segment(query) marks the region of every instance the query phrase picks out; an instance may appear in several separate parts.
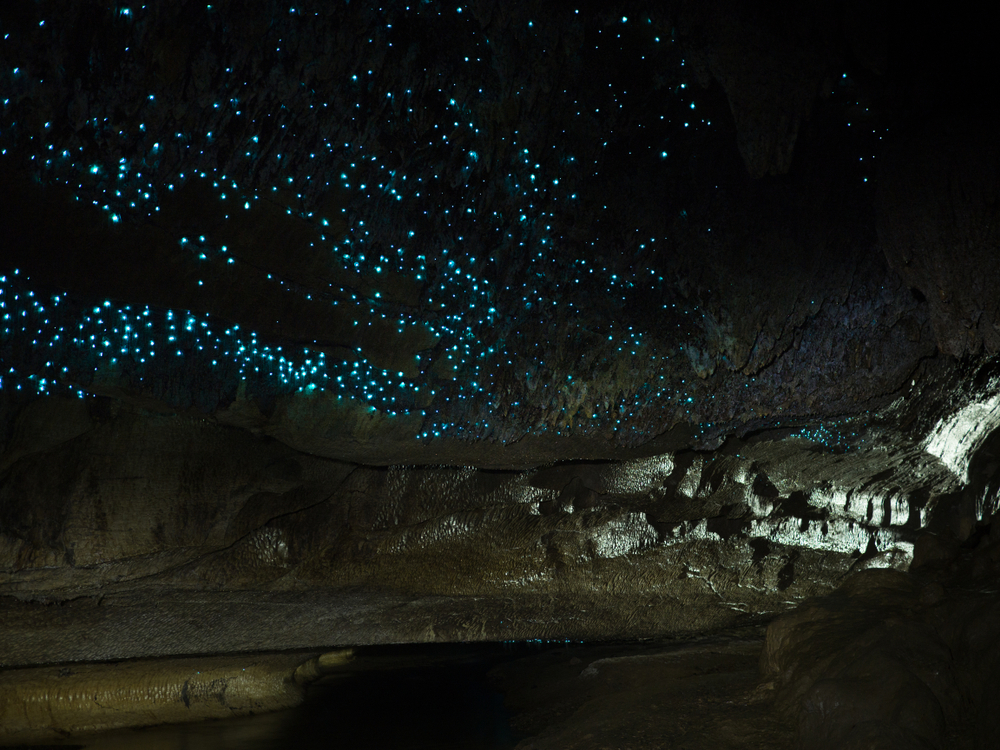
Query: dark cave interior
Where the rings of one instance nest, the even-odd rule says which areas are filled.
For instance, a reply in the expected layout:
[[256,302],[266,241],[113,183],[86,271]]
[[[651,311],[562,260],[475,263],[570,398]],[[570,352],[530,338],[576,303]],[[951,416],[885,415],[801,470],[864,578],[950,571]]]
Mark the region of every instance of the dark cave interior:
[[[698,710],[678,686],[659,724],[631,708],[649,702],[658,668],[677,680],[729,669],[727,685],[690,688],[714,708],[693,747],[992,747],[988,718],[999,700],[996,598],[1000,449],[1000,155],[991,94],[998,58],[991,25],[962,3],[901,10],[887,3],[493,1],[128,2],[35,0],[0,7],[0,695],[0,744],[42,742],[101,730],[286,708],[303,698],[295,689],[344,667],[332,657],[304,678],[301,662],[329,650],[411,644],[587,641],[610,651],[565,658],[601,692],[628,683],[617,719],[580,701],[562,663],[531,661],[556,686],[528,710],[535,672],[506,663],[495,672],[528,748],[659,747]],[[202,659],[220,674],[252,657],[254,678],[199,704],[181,673]],[[161,694],[185,696],[132,705],[130,660],[148,660]],[[87,698],[86,678],[115,695],[106,710]],[[678,657],[663,639],[688,639]]]

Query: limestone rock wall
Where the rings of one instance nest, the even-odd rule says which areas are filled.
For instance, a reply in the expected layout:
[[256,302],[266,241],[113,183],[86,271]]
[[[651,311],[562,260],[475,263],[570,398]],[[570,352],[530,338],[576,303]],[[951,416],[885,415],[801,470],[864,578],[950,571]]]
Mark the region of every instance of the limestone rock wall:
[[[121,400],[49,398],[29,401],[10,423],[0,490],[0,588],[9,624],[9,663],[32,663],[54,648],[63,660],[249,649],[262,644],[302,647],[395,641],[513,639],[536,636],[598,638],[687,632],[754,621],[831,590],[849,573],[864,568],[908,568],[917,534],[930,527],[964,539],[996,512],[996,491],[990,483],[994,389],[988,362],[979,373],[984,385],[959,393],[957,376],[862,422],[840,423],[839,432],[857,434],[854,447],[823,444],[830,436],[778,433],[729,443],[715,452],[678,451],[600,461],[559,461],[520,471],[433,465],[368,466],[301,452],[267,435],[192,415],[151,412]],[[101,637],[53,646],[64,623],[128,635],[116,644]],[[901,421],[913,424],[911,438],[881,427]],[[971,412],[981,415],[977,434],[961,427]]]

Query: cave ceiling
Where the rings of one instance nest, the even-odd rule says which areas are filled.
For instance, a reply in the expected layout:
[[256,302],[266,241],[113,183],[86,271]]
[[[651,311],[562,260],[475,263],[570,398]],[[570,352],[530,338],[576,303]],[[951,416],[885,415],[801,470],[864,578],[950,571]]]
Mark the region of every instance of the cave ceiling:
[[[0,14],[0,439],[0,592],[25,601],[90,594],[128,605],[145,590],[267,590],[272,598],[369,587],[387,608],[452,596],[445,625],[416,613],[410,628],[343,614],[338,638],[363,641],[632,634],[712,626],[775,610],[829,587],[857,566],[905,568],[922,528],[966,537],[996,509],[994,428],[1000,423],[1000,304],[994,290],[1000,273],[1000,150],[986,104],[992,55],[983,24],[958,12],[898,18],[878,4],[459,2],[110,3],[65,1],[6,4]],[[197,640],[161,646],[172,653],[320,643],[304,624],[300,641]],[[606,597],[612,589],[632,603],[678,602],[667,614],[616,615]],[[128,648],[68,647],[65,659],[137,654],[139,630]],[[512,595],[522,624],[504,631],[501,602]],[[528,615],[556,596],[559,611],[536,628]],[[572,625],[575,600],[592,602],[591,624]]]

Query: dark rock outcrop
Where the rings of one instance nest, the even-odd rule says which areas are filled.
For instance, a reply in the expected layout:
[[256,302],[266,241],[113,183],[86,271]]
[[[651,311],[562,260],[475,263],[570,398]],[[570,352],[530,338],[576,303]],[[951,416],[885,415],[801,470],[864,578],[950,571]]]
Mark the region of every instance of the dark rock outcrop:
[[995,740],[992,729],[995,706],[993,691],[998,654],[996,643],[1000,602],[991,586],[1000,572],[1000,551],[988,528],[974,538],[964,553],[955,545],[951,554],[942,554],[939,539],[922,537],[915,573],[869,569],[850,578],[831,595],[805,604],[771,623],[761,661],[762,676],[774,687],[777,710],[797,725],[799,747],[840,748],[991,747]]

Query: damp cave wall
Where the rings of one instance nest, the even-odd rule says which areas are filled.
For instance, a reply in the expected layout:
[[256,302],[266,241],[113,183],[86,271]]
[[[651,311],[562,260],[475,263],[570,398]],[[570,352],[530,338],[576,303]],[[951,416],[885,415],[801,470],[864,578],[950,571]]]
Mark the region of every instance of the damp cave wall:
[[[261,4],[250,12],[227,3],[134,6],[102,3],[25,4],[2,10],[3,122],[0,132],[0,219],[4,228],[0,523],[4,593],[21,662],[395,640],[635,636],[715,627],[769,614],[830,588],[859,565],[905,567],[919,530],[930,522],[961,536],[988,515],[992,495],[931,450],[935,425],[973,403],[986,403],[967,450],[980,450],[991,423],[996,324],[998,158],[986,96],[992,54],[982,24],[954,8],[899,18],[880,5],[666,4]],[[191,612],[196,595],[215,591],[216,625],[180,636],[162,622],[147,632],[146,591],[163,592],[171,617]],[[291,636],[273,620],[289,597],[301,597],[300,634]],[[84,623],[104,636],[56,649],[52,634]],[[255,634],[217,624],[241,616],[259,625]],[[71,600],[81,608],[52,618],[48,603]],[[407,624],[391,613],[402,606],[421,612]],[[235,591],[256,591],[264,604],[231,598]],[[333,626],[304,625],[321,612]]]

